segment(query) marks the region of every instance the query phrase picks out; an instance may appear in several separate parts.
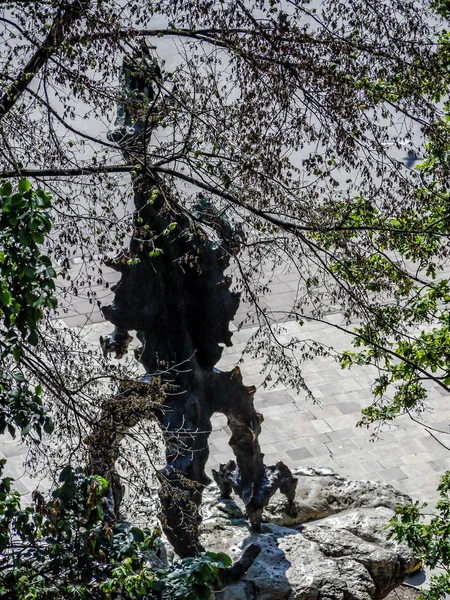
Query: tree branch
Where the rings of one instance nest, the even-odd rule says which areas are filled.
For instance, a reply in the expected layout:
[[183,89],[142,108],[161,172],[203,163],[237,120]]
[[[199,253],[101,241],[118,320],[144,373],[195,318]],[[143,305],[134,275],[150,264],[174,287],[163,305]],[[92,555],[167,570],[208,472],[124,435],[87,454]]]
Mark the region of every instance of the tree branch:
[[402,361],[417,371],[425,375],[427,379],[431,380],[447,392],[450,392],[450,387],[446,385],[435,376],[427,371],[427,370],[401,354],[389,348],[378,343],[355,331],[334,323],[328,321],[323,318],[318,318],[300,313],[292,313],[300,320],[309,320],[321,323],[339,330],[365,342],[370,346],[387,354],[388,354],[398,360]]
[[65,32],[80,16],[83,10],[88,4],[90,0],[74,0],[68,7],[66,11],[60,9],[55,19],[47,36],[42,44],[23,68],[16,78],[14,83],[7,89],[0,101],[0,119],[8,113],[19,99],[30,84],[32,80],[47,61],[50,55],[56,52],[64,40],[65,36]]
[[116,165],[104,165],[65,169],[63,168],[41,169],[33,169],[7,170],[0,173],[0,178],[25,177],[63,177],[78,176],[90,174],[116,173],[130,172],[140,167],[136,165],[129,165],[120,164]]
[[[224,31],[221,29],[215,28],[191,30],[192,29],[145,29],[127,28],[119,31],[113,31],[99,32],[82,36],[75,36],[68,39],[69,44],[98,40],[107,40],[113,37],[124,39],[144,37],[159,37],[168,36],[183,37],[221,45],[225,43],[221,40],[213,36],[223,35]],[[247,35],[254,33],[248,29],[235,28],[227,30],[227,34],[234,33]]]

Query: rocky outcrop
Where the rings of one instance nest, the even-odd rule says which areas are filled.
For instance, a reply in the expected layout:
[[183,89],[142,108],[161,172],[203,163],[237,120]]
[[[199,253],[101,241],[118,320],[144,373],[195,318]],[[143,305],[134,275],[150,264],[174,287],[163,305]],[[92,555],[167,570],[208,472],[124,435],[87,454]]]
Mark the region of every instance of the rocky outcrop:
[[298,469],[294,474],[299,479],[295,516],[286,514],[282,498],[275,498],[265,510],[261,531],[255,532],[244,518],[243,505],[233,500],[217,500],[211,493],[205,494],[206,503],[201,534],[202,543],[208,550],[226,552],[235,560],[251,542],[261,545],[262,551],[240,581],[231,584],[215,596],[220,600],[381,600],[410,574],[417,562],[408,548],[388,539],[386,527],[392,517],[396,504],[408,502],[409,498],[388,485],[377,482],[346,480],[327,470],[320,469]]

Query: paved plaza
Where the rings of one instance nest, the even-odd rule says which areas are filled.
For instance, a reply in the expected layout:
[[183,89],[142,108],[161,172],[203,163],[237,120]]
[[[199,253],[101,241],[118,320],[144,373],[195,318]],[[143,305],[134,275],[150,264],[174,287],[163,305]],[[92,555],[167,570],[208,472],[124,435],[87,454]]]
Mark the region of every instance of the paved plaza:
[[[260,440],[267,464],[274,464],[280,459],[291,467],[310,465],[328,467],[345,477],[385,481],[415,498],[433,504],[437,501],[436,490],[440,474],[450,467],[450,452],[427,432],[430,427],[443,444],[450,447],[450,402],[444,391],[437,386],[430,386],[427,410],[421,417],[421,422],[416,422],[407,416],[398,419],[374,438],[374,429],[356,428],[362,408],[368,406],[372,399],[370,388],[374,373],[370,367],[357,367],[343,371],[332,357],[320,357],[302,364],[303,376],[315,398],[315,402],[306,399],[304,394],[282,386],[263,389],[261,385],[261,362],[246,355],[241,363],[242,354],[248,341],[257,329],[253,326],[238,327],[246,313],[246,307],[242,305],[233,325],[233,346],[225,350],[219,368],[228,370],[239,364],[246,384],[259,387],[255,397],[256,409],[264,415]],[[351,337],[335,328],[343,322],[342,316],[337,312],[328,317],[328,324],[305,320],[303,326],[292,320],[282,323],[281,341],[286,342],[293,338],[315,340],[339,349],[350,348]],[[111,330],[111,325],[105,322],[95,302],[91,304],[82,289],[75,304],[58,317],[69,327],[81,327],[86,341],[99,351],[98,336]],[[26,449],[5,437],[0,442],[0,456],[8,457],[8,473],[18,478],[17,485],[21,492],[28,493],[36,485],[25,472],[23,465]],[[290,306],[297,287],[296,277],[291,273],[280,272],[273,276],[269,295],[262,300],[268,307],[279,309]],[[213,422],[213,433],[210,439],[209,470],[232,458],[232,451],[228,444],[230,433],[224,417],[217,415]],[[113,297],[110,291],[98,285],[97,298],[103,305]],[[112,272],[105,275],[110,284],[118,279],[117,275]]]
[[[318,357],[301,365],[305,381],[315,398],[314,402],[306,399],[306,394],[279,385],[266,389],[262,387],[261,362],[243,354],[248,341],[256,331],[256,327],[245,325],[237,330],[247,311],[245,305],[240,308],[233,325],[233,347],[225,349],[218,367],[227,371],[239,364],[246,384],[259,387],[255,397],[255,408],[265,416],[260,440],[267,465],[282,460],[290,467],[309,465],[330,467],[341,475],[359,479],[368,479],[385,481],[420,500],[435,503],[439,474],[450,467],[450,451],[443,446],[450,446],[450,404],[446,393],[437,384],[430,387],[427,409],[418,423],[405,415],[374,436],[374,429],[356,427],[361,409],[369,405],[372,399],[370,388],[375,372],[371,367],[354,367],[350,370],[342,370],[332,357]],[[339,349],[350,348],[351,337],[333,326],[343,324],[342,316],[338,312],[327,317],[328,324],[305,320],[303,326],[292,320],[279,324],[283,331],[279,341],[288,342],[293,338],[314,340]],[[74,304],[60,313],[59,318],[67,327],[81,327],[85,339],[99,352],[98,338],[111,330],[112,326],[105,322],[96,301],[91,303],[82,288]],[[269,294],[262,299],[262,303],[276,310],[289,309],[297,287],[297,279],[294,273],[280,273],[272,276]],[[0,444],[0,454],[8,459],[8,468],[14,476],[20,477],[16,485],[25,493],[35,485],[24,471],[23,464],[26,448],[4,436]],[[230,434],[225,417],[218,414],[214,419],[211,439],[209,468],[214,468],[233,457],[228,443]],[[100,304],[106,304],[113,298],[110,291],[99,285],[94,287]],[[119,276],[112,271],[105,274],[105,280],[112,284]],[[427,426],[442,441],[442,445],[428,433]],[[76,266],[71,270],[76,274]]]

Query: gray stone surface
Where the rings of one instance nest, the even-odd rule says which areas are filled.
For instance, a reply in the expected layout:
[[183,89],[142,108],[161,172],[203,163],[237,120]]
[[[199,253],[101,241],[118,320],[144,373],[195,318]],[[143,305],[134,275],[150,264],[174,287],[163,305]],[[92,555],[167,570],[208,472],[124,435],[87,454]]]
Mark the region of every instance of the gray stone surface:
[[389,486],[382,483],[349,481],[322,470],[300,469],[296,474],[300,477],[297,496],[298,510],[295,518],[284,513],[282,500],[278,499],[271,503],[265,514],[266,522],[259,533],[251,530],[244,519],[239,507],[233,500],[215,500],[208,492],[205,509],[205,518],[202,528],[202,541],[209,550],[224,551],[234,558],[238,558],[243,549],[251,542],[260,544],[262,552],[240,582],[233,583],[215,596],[220,600],[381,600],[411,572],[416,562],[410,550],[387,539],[386,526],[393,514],[393,509],[398,502],[404,502],[409,499]]
[[276,497],[264,511],[264,520],[282,526],[293,526],[297,523],[302,523],[323,518],[349,509],[362,508],[369,508],[373,509],[383,507],[394,511],[397,504],[404,504],[410,501],[409,496],[397,490],[392,486],[369,480],[354,480],[343,478],[329,469],[309,467],[305,467],[292,470],[298,479],[296,495],[297,511],[293,517],[284,512],[284,502],[280,497]]

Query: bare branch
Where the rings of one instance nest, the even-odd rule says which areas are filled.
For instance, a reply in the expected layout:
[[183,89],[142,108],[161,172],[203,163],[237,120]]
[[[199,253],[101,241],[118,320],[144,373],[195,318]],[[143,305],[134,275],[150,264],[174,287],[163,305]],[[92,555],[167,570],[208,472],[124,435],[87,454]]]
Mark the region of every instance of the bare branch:
[[17,171],[11,170],[0,172],[0,178],[9,178],[21,176],[26,177],[62,177],[79,176],[91,174],[117,173],[130,172],[136,169],[137,165],[119,165],[111,165],[89,166],[77,168],[66,169],[62,168],[42,169],[21,169]]
[[55,53],[61,45],[65,38],[65,34],[67,30],[80,16],[89,3],[89,0],[75,0],[65,11],[60,9],[51,28],[47,36],[42,44],[17,76],[15,81],[7,90],[0,100],[0,119],[7,115],[28,87],[33,79],[47,61],[51,54]]

